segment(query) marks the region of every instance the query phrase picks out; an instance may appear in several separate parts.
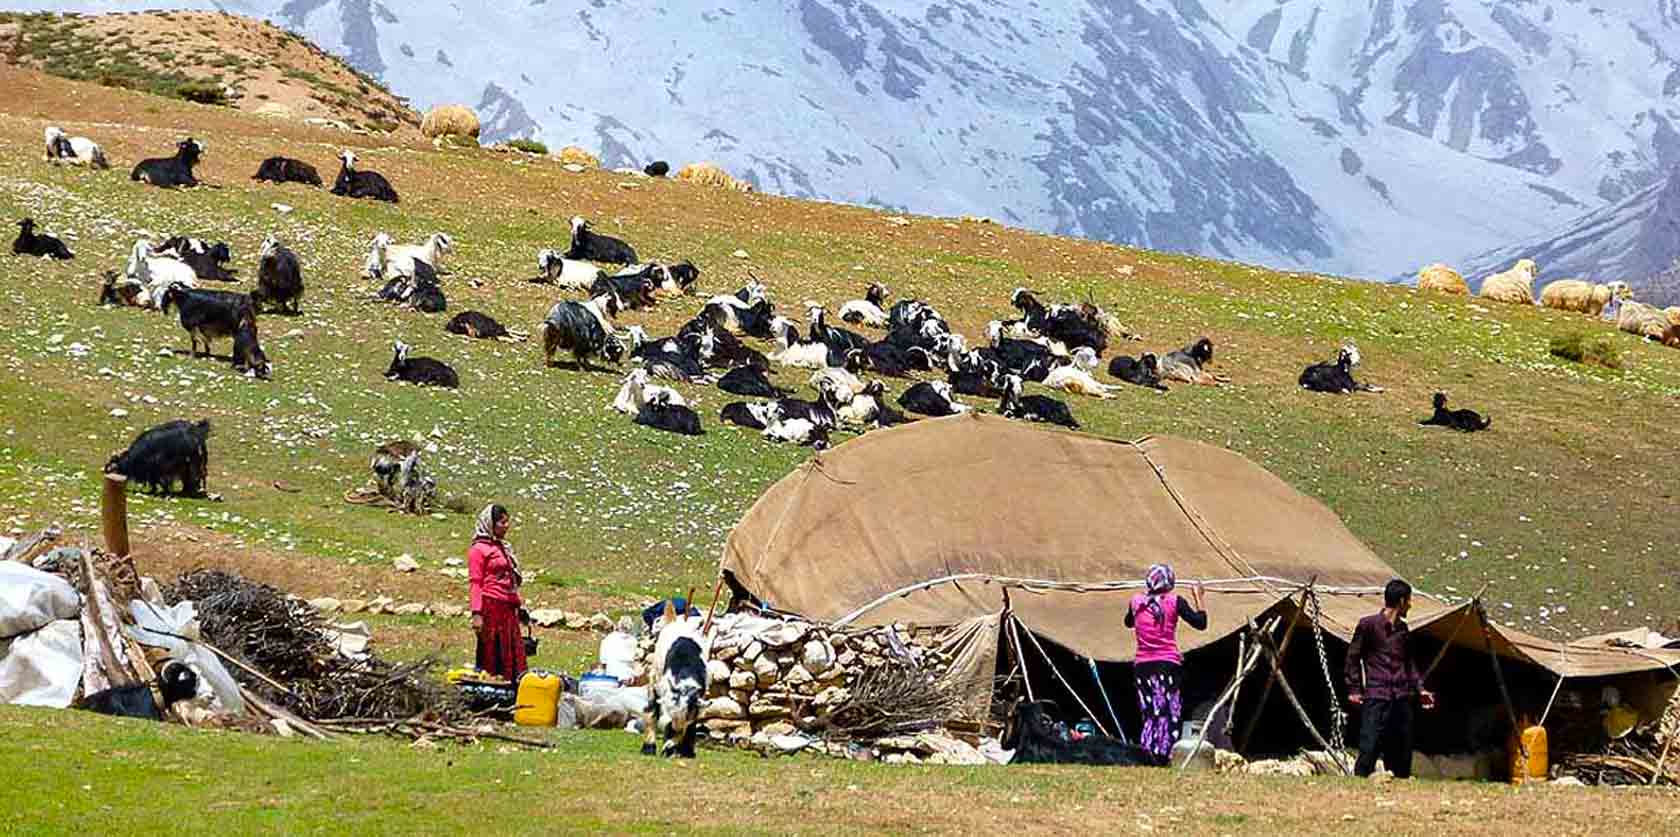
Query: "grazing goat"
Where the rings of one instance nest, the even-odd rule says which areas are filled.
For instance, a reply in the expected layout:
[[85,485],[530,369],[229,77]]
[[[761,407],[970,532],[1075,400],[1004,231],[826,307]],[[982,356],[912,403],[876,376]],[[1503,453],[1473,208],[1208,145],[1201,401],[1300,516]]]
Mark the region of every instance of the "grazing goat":
[[651,177],[661,178],[666,176],[670,170],[670,166],[668,162],[661,160],[650,163],[643,168],[643,173]]
[[178,143],[176,154],[168,158],[149,158],[138,163],[131,172],[131,180],[165,188],[197,186],[198,182],[194,176],[193,169],[205,150],[204,144],[190,137]]
[[638,262],[634,249],[621,239],[598,234],[590,229],[585,219],[580,216],[574,216],[571,220],[571,242],[563,258],[589,261],[629,265]]
[[1032,702],[1022,700],[1010,714],[1001,742],[1003,747],[1015,751],[1010,764],[1072,764],[1122,766],[1150,765],[1148,754],[1136,746],[1102,735],[1091,735],[1076,739],[1067,734],[1065,726],[1056,721],[1057,704],[1048,700]]
[[206,419],[197,422],[171,421],[151,428],[138,435],[124,452],[110,458],[103,469],[106,474],[118,474],[145,487],[152,493],[169,492],[177,480],[182,486],[182,493],[189,496],[202,496],[207,489],[208,439],[211,432],[210,422]]
[[1212,362],[1214,354],[1214,345],[1210,339],[1204,336],[1182,349],[1169,352],[1160,362],[1161,377],[1166,380],[1214,386],[1229,382],[1228,380],[1205,369]]
[[1124,355],[1117,355],[1111,361],[1108,368],[1109,375],[1124,382],[1166,392],[1168,388],[1161,378],[1159,360],[1155,354],[1146,352],[1135,358]]
[[717,387],[723,391],[739,395],[755,397],[778,398],[785,395],[785,391],[773,385],[763,369],[752,366],[738,366],[731,369],[718,379]]
[[1432,398],[1433,414],[1429,417],[1419,421],[1419,426],[1438,426],[1447,427],[1463,432],[1474,432],[1488,429],[1491,425],[1491,417],[1485,418],[1472,409],[1446,410],[1447,398],[1446,393],[1436,392]]
[[827,367],[830,349],[828,345],[819,341],[806,341],[799,336],[797,328],[792,321],[778,316],[772,323],[772,331],[777,334],[777,349],[769,354],[770,359],[785,366],[809,369],[822,369]]
[[365,198],[393,203],[399,203],[398,194],[383,175],[375,171],[355,169],[356,155],[347,149],[340,153],[341,168],[330,191],[335,195],[353,198]]
[[1299,385],[1310,391],[1325,393],[1346,394],[1359,391],[1377,393],[1384,392],[1383,388],[1357,382],[1352,374],[1362,360],[1356,345],[1350,342],[1341,346],[1336,361],[1319,363],[1308,367],[1300,374]]
[[657,387],[647,394],[647,398],[634,417],[634,423],[661,430],[686,435],[702,435],[703,431],[698,414],[684,403],[680,403],[680,396],[673,390],[663,387]]
[[888,324],[888,314],[881,308],[889,294],[887,287],[879,283],[871,283],[867,289],[864,299],[847,301],[839,310],[840,319],[845,322],[858,325],[866,325],[878,328],[885,328]]
[[256,287],[251,294],[252,303],[258,307],[272,306],[283,312],[300,313],[299,304],[305,289],[299,259],[293,251],[281,244],[275,236],[270,235],[265,238],[260,249],[259,264]]
[[47,127],[45,131],[46,159],[51,162],[60,162],[77,165],[85,165],[97,169],[106,169],[110,167],[102,148],[95,142],[85,137],[67,137],[59,127]]
[[152,255],[175,258],[191,267],[198,278],[211,281],[234,282],[238,279],[225,266],[232,258],[231,250],[225,242],[210,243],[202,239],[180,236],[172,236],[153,249]]
[[164,291],[172,285],[183,285],[188,288],[197,288],[196,274],[190,266],[172,258],[152,256],[150,242],[141,238],[133,246],[125,274],[140,283],[144,289],[142,301],[148,307],[160,306]]
[[1479,297],[1495,301],[1514,304],[1532,305],[1534,301],[1533,286],[1537,271],[1537,265],[1533,260],[1524,258],[1518,261],[1510,270],[1487,277],[1481,285]]
[[387,443],[377,448],[370,461],[378,493],[404,511],[413,514],[428,514],[436,502],[437,483],[435,479],[424,470],[421,463],[421,449],[416,443],[401,440]]
[[910,412],[922,415],[937,417],[947,416],[969,411],[971,407],[955,400],[951,385],[941,381],[924,381],[907,388],[897,399],[900,406]]
[[404,381],[418,385],[442,387],[452,389],[459,388],[459,378],[455,370],[444,362],[428,357],[409,357],[410,346],[395,340],[393,360],[384,374],[387,379]]
[[317,170],[311,165],[299,160],[282,156],[273,156],[263,161],[251,179],[276,183],[295,182],[320,188],[324,184]]
[[577,291],[587,291],[608,274],[589,262],[564,258],[558,251],[551,249],[544,249],[538,252],[537,260],[539,275],[537,281]]
[[235,292],[192,289],[179,284],[168,286],[162,295],[159,306],[166,315],[171,307],[176,307],[181,327],[189,333],[192,357],[211,355],[212,340],[231,337],[234,343],[230,357],[235,369],[265,379],[271,377],[271,366],[258,341],[255,308],[250,296]]
[[771,441],[811,447],[816,450],[826,450],[829,446],[829,428],[806,418],[780,418],[770,424],[761,431],[762,436]]
[[725,405],[720,411],[719,417],[721,422],[760,431],[764,430],[781,418],[781,412],[776,402],[732,402]]
[[36,234],[35,223],[32,218],[25,217],[17,222],[20,231],[12,246],[12,254],[17,255],[46,257],[58,260],[72,260],[75,256],[60,239],[47,234]]
[[1023,379],[1017,374],[1005,374],[1003,381],[1003,395],[997,411],[1006,417],[1034,422],[1055,424],[1077,430],[1080,425],[1074,418],[1066,404],[1047,396],[1022,394]]
[[695,741],[703,702],[709,685],[706,657],[708,644],[699,617],[678,616],[668,602],[658,632],[653,655],[652,688],[643,718],[644,736],[642,750],[643,755],[662,755],[695,758]]
[[634,369],[626,376],[611,406],[616,411],[633,416],[637,415],[645,404],[655,395],[663,395],[665,404],[679,406],[688,406],[687,402],[676,390],[660,385],[650,383],[650,375],[646,369]]
[[615,295],[609,294],[592,298],[586,302],[561,301],[552,307],[540,327],[543,338],[546,366],[555,366],[554,354],[562,349],[572,352],[576,368],[581,371],[591,369],[588,359],[599,355],[615,365],[620,362],[625,352],[624,344],[614,332],[612,324],[621,308],[621,303]]
[[483,339],[495,339],[512,337],[509,331],[501,324],[487,314],[469,310],[457,314],[445,324],[445,330],[450,333]]

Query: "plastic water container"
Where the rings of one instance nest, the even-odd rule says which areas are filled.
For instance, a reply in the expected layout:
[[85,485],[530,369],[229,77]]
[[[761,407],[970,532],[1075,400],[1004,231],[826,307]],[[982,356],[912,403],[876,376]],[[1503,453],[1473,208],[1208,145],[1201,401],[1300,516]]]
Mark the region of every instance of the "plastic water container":
[[[1549,773],[1548,735],[1544,727],[1525,720],[1523,727],[1518,734],[1512,736],[1509,746],[1510,780],[1513,785],[1547,780]],[[1524,755],[1526,749],[1526,761]]]
[[1185,769],[1193,771],[1202,770],[1211,771],[1215,769],[1215,747],[1210,743],[1204,741],[1197,747],[1197,741],[1200,736],[1203,722],[1199,721],[1185,721],[1182,726],[1180,739],[1175,743],[1171,751],[1171,765],[1175,768],[1189,759]]
[[578,693],[585,696],[617,689],[621,684],[620,679],[603,671],[591,671],[580,676],[578,680]]
[[533,670],[525,673],[519,682],[516,701],[518,705],[513,714],[515,723],[524,726],[555,726],[562,683],[558,674],[545,671]]

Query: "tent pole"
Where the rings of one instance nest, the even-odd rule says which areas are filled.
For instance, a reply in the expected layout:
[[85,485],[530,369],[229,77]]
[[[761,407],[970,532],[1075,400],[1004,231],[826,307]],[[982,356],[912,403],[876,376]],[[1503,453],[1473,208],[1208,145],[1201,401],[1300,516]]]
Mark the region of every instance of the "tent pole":
[[1480,598],[1474,600],[1474,606],[1481,628],[1488,653],[1504,703],[1523,762],[1527,763],[1529,756],[1528,749],[1523,739],[1521,725],[1514,708],[1514,703],[1510,695],[1494,645],[1490,623]]
[[[1235,742],[1239,753],[1246,751],[1249,741],[1257,726],[1261,713],[1278,677],[1276,669],[1268,674],[1268,678],[1249,721],[1245,725],[1239,741]],[[1298,608],[1285,632],[1280,649],[1280,655],[1286,654],[1296,628],[1300,623],[1301,614],[1305,612],[1307,597],[1306,588],[1303,588]],[[1313,583],[1309,580],[1308,587]],[[1235,712],[1235,705],[1231,709]]]
[[1273,673],[1277,675],[1277,681],[1285,696],[1296,711],[1300,719],[1317,743],[1328,753],[1345,775],[1351,776],[1353,772],[1345,762],[1345,755],[1332,748],[1315,726],[1282,672],[1281,659],[1269,635],[1263,634],[1260,638],[1264,649],[1271,661]]
[[1067,680],[1060,673],[1054,663],[1030,629],[1025,631],[1039,652],[1043,656],[1055,677],[1067,690],[1105,737],[1113,737],[1103,727],[1094,712],[1089,708]]
[[[1239,664],[1231,683],[1209,713],[1209,720],[1216,715],[1221,707],[1236,694],[1239,685],[1260,658],[1261,650],[1257,642],[1253,654],[1245,661],[1239,660]],[[1201,729],[1196,743],[1177,769],[1183,771],[1206,740],[1208,726],[1204,723]],[[1262,630],[1269,632],[1275,628],[1278,617],[1273,617]],[[1257,630],[1251,619],[1248,628],[1250,632]]]
[[1095,660],[1087,657],[1086,660],[1108,711],[1115,726],[1117,737],[1124,743],[1130,743],[1124,733],[1123,727],[1112,704],[1111,700],[1100,677],[1100,673]]
[[1029,701],[1036,701],[1027,670],[1025,666],[1024,659],[1018,636],[1015,631],[1014,621],[1008,588],[1003,586],[1002,591],[1004,609],[1003,614],[1003,624],[1008,635],[1016,666],[1020,671]]

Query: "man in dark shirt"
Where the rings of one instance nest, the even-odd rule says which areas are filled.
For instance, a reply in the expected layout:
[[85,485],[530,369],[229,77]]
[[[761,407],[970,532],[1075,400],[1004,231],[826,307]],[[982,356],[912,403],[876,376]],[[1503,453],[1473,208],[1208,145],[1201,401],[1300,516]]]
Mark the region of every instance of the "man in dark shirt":
[[1350,702],[1363,710],[1355,775],[1369,777],[1380,754],[1386,767],[1397,778],[1410,778],[1412,755],[1412,700],[1415,694],[1426,711],[1434,707],[1434,695],[1423,688],[1409,649],[1409,629],[1404,619],[1410,608],[1412,588],[1404,580],[1393,579],[1384,587],[1384,609],[1359,621],[1346,656],[1345,675]]

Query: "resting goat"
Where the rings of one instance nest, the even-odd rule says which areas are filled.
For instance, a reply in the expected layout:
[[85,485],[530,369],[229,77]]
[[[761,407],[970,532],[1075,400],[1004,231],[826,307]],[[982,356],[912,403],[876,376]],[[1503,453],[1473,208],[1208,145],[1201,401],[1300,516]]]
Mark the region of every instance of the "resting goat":
[[553,306],[541,324],[546,366],[555,366],[554,354],[562,350],[569,350],[573,355],[575,367],[580,371],[591,369],[588,359],[599,355],[615,365],[621,361],[626,351],[623,343],[613,330],[613,322],[622,306],[615,295],[608,294],[590,299],[586,302],[562,301]]
[[1475,411],[1469,409],[1447,410],[1445,406],[1447,402],[1447,395],[1438,391],[1433,397],[1432,402],[1434,410],[1431,416],[1418,422],[1420,426],[1438,426],[1447,427],[1463,432],[1475,432],[1488,429],[1491,425],[1491,417],[1485,418]]
[[686,401],[675,389],[651,383],[648,371],[644,369],[637,369],[631,371],[625,378],[617,395],[611,405],[614,410],[634,417],[656,395],[662,396],[665,405],[688,406]]
[[406,512],[413,514],[428,514],[436,502],[437,484],[435,478],[427,474],[421,463],[421,449],[416,443],[405,441],[395,441],[379,446],[370,461],[379,494]]
[[1022,394],[1023,380],[1019,375],[1006,374],[1003,379],[1003,395],[997,411],[1006,417],[1034,422],[1055,424],[1077,430],[1080,425],[1074,418],[1066,404],[1046,396]]
[[197,286],[196,275],[190,266],[172,258],[151,256],[152,249],[148,240],[140,239],[133,246],[125,275],[143,285],[142,303],[151,308],[161,305],[163,294],[170,286],[177,285],[193,288]]
[[888,314],[881,308],[889,294],[886,286],[879,283],[871,283],[867,289],[864,299],[848,301],[839,308],[839,316],[842,321],[853,324],[884,328],[888,325]]
[[589,228],[587,221],[580,216],[574,216],[571,220],[571,242],[563,257],[570,259],[630,265],[638,262],[634,249],[621,239],[598,234]]
[[776,317],[772,324],[772,331],[777,334],[777,349],[769,354],[770,359],[785,366],[809,369],[822,369],[828,366],[830,347],[821,341],[806,341],[799,336],[797,328],[792,321],[782,317]]
[[761,431],[780,420],[782,415],[776,402],[732,402],[727,404],[720,410],[719,417],[723,423]]
[[355,169],[356,155],[347,149],[340,153],[341,169],[330,192],[335,195],[397,203],[400,197],[384,176],[376,171]]
[[1171,352],[1161,359],[1160,366],[1162,379],[1189,383],[1215,386],[1229,382],[1225,377],[1216,375],[1205,368],[1213,362],[1214,346],[1211,340],[1204,336],[1182,349]]
[[731,369],[719,378],[716,384],[718,388],[726,392],[746,396],[776,398],[784,396],[785,391],[773,385],[763,369],[750,366],[740,366]]
[[826,450],[829,446],[829,428],[806,418],[781,418],[772,422],[761,431],[761,435],[768,440],[778,442],[811,447],[816,450]]
[[231,250],[225,242],[211,243],[202,239],[182,236],[174,236],[167,239],[155,248],[152,254],[156,256],[174,258],[191,267],[198,278],[211,281],[234,282],[238,279],[225,266],[232,258]]
[[103,151],[97,143],[85,137],[67,137],[59,127],[47,127],[45,131],[46,159],[51,162],[60,162],[78,165],[85,165],[95,169],[108,169],[110,166]]
[[969,411],[971,407],[955,400],[950,383],[940,381],[924,381],[909,387],[897,399],[900,406],[910,412],[928,416],[941,417]]
[[176,283],[165,290],[160,301],[161,312],[168,314],[171,307],[176,308],[181,326],[189,334],[192,356],[197,357],[211,355],[212,340],[232,337],[233,341],[231,360],[235,369],[266,379],[271,376],[272,368],[258,341],[255,308],[249,295],[235,292],[192,289]]
[[709,675],[706,662],[708,640],[701,630],[702,622],[698,617],[678,616],[668,601],[659,625],[653,656],[652,687],[643,719],[644,735],[642,750],[643,755],[663,755],[693,758],[701,710],[709,684]]
[[668,388],[661,387],[647,394],[647,400],[640,407],[634,418],[635,423],[656,429],[686,435],[702,435],[703,431],[698,414],[684,403],[680,403],[681,397]]
[[152,158],[141,161],[131,172],[131,180],[166,188],[199,185],[192,171],[206,148],[202,143],[190,137],[178,143],[176,154],[168,158]]
[[539,276],[536,281],[549,284],[554,284],[567,289],[586,292],[607,274],[602,270],[589,262],[562,257],[559,251],[551,249],[544,249],[538,252],[537,260]]
[[176,482],[181,483],[183,493],[189,496],[202,496],[207,488],[207,439],[211,432],[210,423],[206,418],[195,423],[179,420],[164,423],[147,430],[134,439],[125,451],[110,458],[104,468],[104,473],[121,475],[155,493],[170,491]]
[[481,339],[491,339],[512,338],[510,332],[501,324],[489,315],[476,311],[469,310],[459,313],[446,323],[445,330],[450,333]]
[[281,244],[275,236],[270,235],[263,241],[260,251],[257,284],[251,295],[252,303],[258,307],[271,306],[283,312],[300,313],[299,304],[305,289],[299,259],[293,251]]
[[410,347],[397,340],[394,344],[394,355],[391,363],[385,373],[385,377],[389,380],[404,381],[423,386],[433,386],[454,389],[459,387],[459,379],[455,370],[444,362],[428,357],[409,357]]
[[1131,384],[1150,388],[1160,391],[1167,391],[1168,387],[1161,380],[1158,357],[1153,353],[1144,353],[1137,358],[1117,354],[1111,361],[1108,370],[1110,376]]
[[263,161],[251,179],[276,183],[295,182],[320,188],[324,184],[317,170],[311,165],[302,161],[282,156],[273,156]]
[[1346,394],[1359,391],[1377,393],[1384,392],[1383,388],[1357,382],[1351,373],[1361,362],[1360,354],[1355,344],[1347,343],[1340,348],[1336,361],[1315,364],[1306,368],[1299,377],[1300,386],[1310,391],[1325,393]]
[[604,295],[611,292],[617,295],[627,310],[638,310],[655,307],[657,303],[655,296],[656,284],[650,270],[635,271],[600,276],[588,289],[588,295],[592,297]]
[[36,233],[34,219],[26,217],[17,222],[20,231],[12,246],[13,255],[46,257],[58,260],[71,260],[75,256],[61,240],[50,235]]
[[1133,745],[1101,735],[1091,735],[1076,739],[1067,734],[1065,726],[1055,720],[1056,705],[1050,700],[1031,702],[1022,700],[1011,713],[1002,738],[1002,747],[1015,751],[1011,764],[1069,764],[1134,766],[1151,764],[1147,753]]

